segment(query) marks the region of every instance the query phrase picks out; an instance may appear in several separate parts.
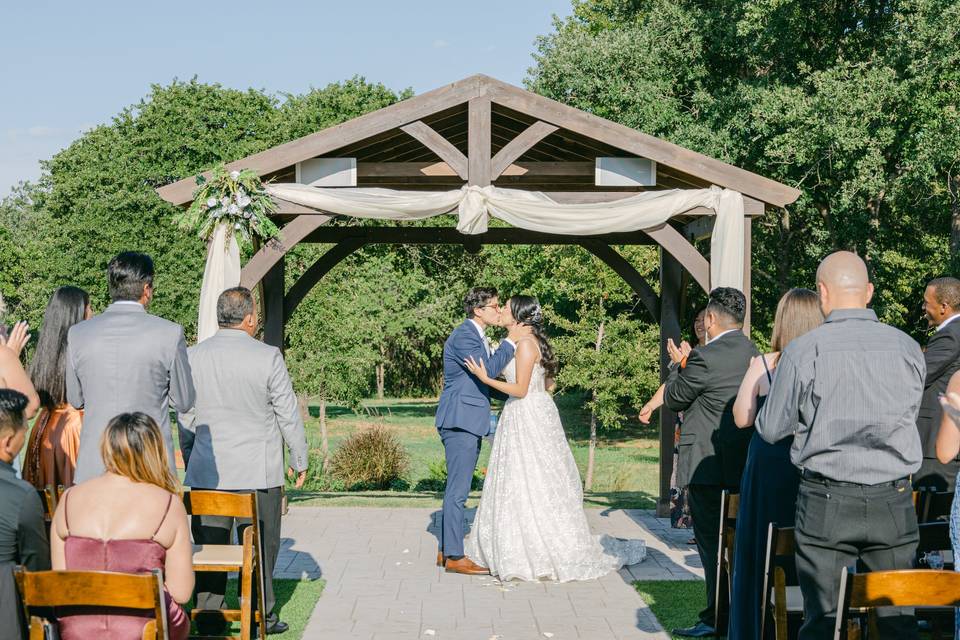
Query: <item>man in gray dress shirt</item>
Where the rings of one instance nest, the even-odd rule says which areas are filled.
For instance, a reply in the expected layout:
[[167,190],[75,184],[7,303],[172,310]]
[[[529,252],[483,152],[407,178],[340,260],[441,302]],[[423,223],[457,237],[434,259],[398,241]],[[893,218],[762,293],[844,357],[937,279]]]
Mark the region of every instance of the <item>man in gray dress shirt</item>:
[[127,252],[115,256],[108,265],[109,292],[113,303],[100,315],[74,325],[69,329],[66,356],[66,382],[68,402],[76,408],[85,410],[75,477],[76,484],[103,473],[104,469],[99,447],[101,436],[109,420],[122,413],[140,411],[146,413],[157,422],[164,437],[171,469],[176,473],[169,415],[171,405],[178,411],[188,411],[194,404],[194,392],[182,326],[145,312],[153,296],[154,265],[151,258],[143,253]]
[[[272,584],[273,569],[279,552],[282,494],[284,479],[284,442],[290,451],[289,468],[298,474],[295,486],[302,487],[306,474],[308,458],[304,426],[288,372],[280,350],[255,339],[257,320],[253,297],[249,289],[238,287],[222,292],[218,300],[217,309],[219,332],[188,350],[197,396],[194,411],[180,417],[180,444],[186,466],[185,484],[193,488],[229,491],[256,491],[262,536],[268,633],[281,633],[288,627],[272,613],[275,602]],[[193,538],[197,544],[228,544],[234,519],[216,516],[202,516],[192,519]],[[197,577],[197,606],[203,609],[223,608],[226,583],[226,574],[200,573]],[[198,619],[198,627],[203,635],[219,634],[222,623]]]
[[[866,308],[874,292],[864,262],[855,254],[840,251],[827,257],[818,268],[817,284],[826,323],[789,343],[780,358],[767,400],[756,420],[756,429],[767,442],[774,443],[789,435],[796,434],[790,457],[802,473],[796,516],[797,569],[804,600],[804,620],[799,637],[806,639],[831,637],[835,622],[841,570],[855,564],[868,571],[911,568],[919,536],[909,476],[920,468],[922,453],[916,422],[924,386],[925,362],[918,344],[905,333],[879,322],[874,312]],[[914,618],[899,610],[879,610],[881,637],[900,638],[917,637]]]

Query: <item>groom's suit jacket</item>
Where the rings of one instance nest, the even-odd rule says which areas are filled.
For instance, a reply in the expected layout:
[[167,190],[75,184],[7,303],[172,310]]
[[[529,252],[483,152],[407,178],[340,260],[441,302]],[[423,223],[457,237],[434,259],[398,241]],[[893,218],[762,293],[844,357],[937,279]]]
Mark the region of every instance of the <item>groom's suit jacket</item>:
[[490,388],[467,370],[464,362],[469,356],[484,362],[489,376],[496,379],[514,356],[514,345],[505,339],[496,352],[490,355],[478,328],[469,318],[454,330],[444,345],[443,357],[444,371],[444,385],[437,408],[436,425],[438,429],[461,429],[482,437],[490,430]]

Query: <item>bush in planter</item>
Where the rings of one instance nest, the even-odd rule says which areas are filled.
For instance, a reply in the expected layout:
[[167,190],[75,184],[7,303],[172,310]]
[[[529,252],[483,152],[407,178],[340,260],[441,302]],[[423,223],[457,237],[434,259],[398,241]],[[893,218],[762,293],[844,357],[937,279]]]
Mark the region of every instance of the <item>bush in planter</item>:
[[[446,463],[444,459],[438,459],[428,464],[428,477],[420,479],[416,484],[414,488],[415,491],[420,491],[441,492],[445,490],[447,475]],[[471,483],[471,491],[482,490],[486,473],[486,469],[479,470],[475,469],[473,475]]]
[[392,431],[379,426],[359,431],[348,438],[338,447],[330,462],[330,472],[333,478],[342,482],[347,490],[382,490],[391,488],[401,481],[409,466],[410,458],[397,435]]

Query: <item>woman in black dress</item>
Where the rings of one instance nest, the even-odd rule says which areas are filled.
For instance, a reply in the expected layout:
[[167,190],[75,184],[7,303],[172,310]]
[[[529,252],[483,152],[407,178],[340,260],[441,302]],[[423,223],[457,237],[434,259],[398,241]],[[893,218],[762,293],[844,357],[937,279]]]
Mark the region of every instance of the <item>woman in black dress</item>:
[[[734,549],[732,598],[729,618],[728,637],[743,640],[759,639],[761,630],[761,595],[763,584],[767,531],[771,522],[780,527],[790,527],[794,525],[799,479],[799,473],[790,460],[790,451],[793,441],[792,436],[773,444],[767,443],[755,432],[750,443],[741,485]],[[822,324],[823,318],[816,293],[807,289],[796,288],[787,292],[778,303],[771,340],[771,352],[753,359],[740,387],[733,411],[738,427],[752,429],[754,420],[768,393],[780,354],[790,341]]]

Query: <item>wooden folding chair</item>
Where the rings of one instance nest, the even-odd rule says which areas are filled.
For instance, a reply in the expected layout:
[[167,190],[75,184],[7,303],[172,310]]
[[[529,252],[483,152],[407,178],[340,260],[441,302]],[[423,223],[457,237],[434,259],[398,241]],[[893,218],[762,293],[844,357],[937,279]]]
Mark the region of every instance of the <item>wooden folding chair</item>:
[[47,523],[51,522],[56,510],[59,499],[59,495],[56,493],[52,484],[47,484],[43,490],[38,490],[42,502],[44,519]]
[[776,640],[786,640],[789,636],[789,617],[803,618],[803,597],[798,584],[794,578],[788,586],[787,568],[794,563],[795,551],[794,528],[778,528],[772,522],[768,527],[764,578],[761,605],[761,638],[765,638],[769,625],[774,624]]
[[[842,571],[834,636],[834,640],[843,640],[863,637],[860,619],[877,607],[955,607],[960,605],[960,573],[949,571],[919,570],[880,571],[864,573],[855,573],[848,567]],[[879,638],[875,616],[869,616],[868,629],[868,638]],[[855,613],[857,619],[851,619],[851,612]]]
[[[193,609],[191,615],[192,619],[219,613],[226,622],[241,621],[240,640],[250,640],[253,623],[258,625],[260,638],[266,638],[265,579],[262,570],[262,548],[256,496],[256,492],[242,493],[202,490],[192,490],[184,494],[185,509],[192,516],[219,516],[250,519],[251,525],[244,528],[240,545],[194,545],[193,564],[195,572],[240,572],[240,610],[215,609]],[[253,602],[253,586],[255,580],[257,587],[257,607]],[[216,636],[231,638],[236,636]]]
[[168,640],[167,610],[163,594],[163,572],[157,568],[150,574],[131,574],[100,571],[51,571],[31,572],[18,565],[13,571],[26,618],[29,622],[29,640],[44,640],[44,626],[56,626],[53,622],[32,611],[34,609],[51,609],[56,607],[87,606],[137,610],[153,610],[154,618],[146,623],[142,636],[142,640]]
[[[733,553],[736,521],[739,505],[739,495],[723,490],[721,496],[721,515],[718,547],[717,568],[715,590],[715,628],[719,628],[722,617],[720,613],[722,606],[729,610],[732,587]],[[721,603],[722,587],[726,583],[726,597]]]

